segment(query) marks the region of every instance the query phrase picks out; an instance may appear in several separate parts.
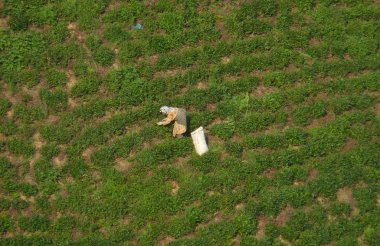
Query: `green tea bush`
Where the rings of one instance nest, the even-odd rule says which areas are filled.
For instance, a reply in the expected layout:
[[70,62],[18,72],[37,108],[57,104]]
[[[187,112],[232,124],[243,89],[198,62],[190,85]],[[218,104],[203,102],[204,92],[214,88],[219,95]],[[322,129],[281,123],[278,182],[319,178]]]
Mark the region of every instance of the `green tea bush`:
[[45,78],[49,87],[51,88],[52,87],[63,86],[65,85],[67,81],[67,77],[65,73],[57,70],[55,69],[50,69],[46,71]]
[[332,99],[330,103],[335,114],[340,114],[346,111],[350,110],[354,108],[359,109],[364,109],[369,107],[373,105],[375,99],[369,96],[351,95],[353,96],[345,96],[337,98]]
[[21,230],[32,232],[41,231],[47,231],[50,225],[50,222],[48,218],[44,216],[38,215],[34,215],[30,217],[23,217],[19,219],[18,224]]
[[377,48],[378,48],[378,42],[373,39],[366,37],[361,37],[349,36],[347,40],[347,50],[350,56],[354,58],[362,58],[368,55],[375,53]]
[[51,162],[44,159],[38,159],[40,160],[36,161],[33,167],[37,181],[41,183],[50,181],[55,182],[58,180],[60,174],[58,170],[54,168],[52,163]]
[[66,67],[69,63],[70,60],[74,59],[78,59],[82,57],[84,53],[83,48],[77,44],[73,42],[69,42],[71,43],[66,43],[53,45],[49,47],[47,51],[48,55],[48,59],[50,63],[63,67]]
[[5,98],[0,98],[0,116],[4,117],[3,116],[8,112],[12,105],[9,100],[8,100]]
[[287,142],[292,145],[301,145],[305,144],[308,136],[306,132],[305,132],[300,128],[289,128],[284,131],[284,137],[285,137]]
[[231,155],[239,158],[241,155],[243,150],[243,146],[239,143],[235,142],[230,142],[230,141],[226,143],[225,146],[226,151]]
[[242,118],[238,125],[240,132],[254,132],[259,130],[263,130],[271,124],[275,122],[275,116],[274,114],[263,112],[265,113],[251,113]]
[[64,169],[63,167],[63,172],[68,174],[72,176],[73,178],[77,179],[79,178],[87,172],[88,168],[88,167],[83,159],[79,157],[70,157],[65,164]]
[[23,183],[19,185],[19,188],[21,192],[27,196],[34,196],[38,194],[38,188],[34,185],[32,185],[27,183]]
[[81,62],[78,62],[73,65],[73,72],[75,76],[81,79],[82,79],[88,76],[92,76],[91,75],[93,72],[87,65]]
[[115,53],[109,48],[104,46],[103,46],[96,48],[96,49],[93,53],[93,55],[94,61],[102,66],[108,66],[112,65],[115,57]]
[[220,157],[218,153],[209,151],[210,152],[208,152],[201,156],[192,156],[190,160],[189,158],[188,164],[195,167],[196,169],[206,173],[215,170],[220,164]]
[[358,208],[362,211],[360,212],[369,212],[375,209],[376,207],[376,196],[374,190],[370,188],[372,187],[367,187],[365,188],[357,188],[353,190],[353,196],[355,199],[357,203]]
[[289,80],[284,72],[274,71],[273,72],[269,72],[269,73],[264,75],[263,82],[264,85],[267,86],[282,87],[288,85],[290,81]]
[[113,165],[113,162],[115,153],[113,148],[109,147],[104,147],[94,152],[91,156],[91,160],[95,165],[102,166],[108,166]]
[[210,130],[211,134],[212,134],[221,138],[224,140],[227,140],[231,138],[235,131],[235,126],[234,122],[227,122],[225,123],[217,124],[213,126]]
[[5,199],[0,199],[0,211],[5,211],[9,209],[10,207],[11,209],[12,204],[11,200]]
[[42,146],[41,150],[41,154],[46,160],[50,160],[54,157],[58,155],[60,150],[58,145],[57,145],[53,143],[49,143]]
[[119,92],[122,88],[126,87],[127,88],[133,81],[138,79],[138,75],[137,70],[133,67],[122,67],[124,68],[112,70],[111,72],[107,74],[104,80],[104,83],[106,87],[109,91],[114,93]]
[[308,220],[307,216],[304,212],[295,210],[290,216],[290,217],[283,228],[281,229],[281,233],[284,238],[290,241],[295,241],[299,238],[300,234],[311,226]]
[[8,159],[4,157],[0,157],[0,168],[1,174],[0,172],[0,177],[5,180],[14,179],[17,175],[16,169]]
[[285,137],[281,135],[277,134],[279,135],[264,135],[255,137],[249,136],[244,136],[244,146],[249,149],[261,147],[266,148],[275,149],[287,147],[288,144]]
[[364,231],[364,241],[367,245],[372,246],[373,246],[377,245],[380,241],[380,235],[379,228],[377,227],[375,228],[371,227],[367,227]]
[[349,216],[351,211],[351,206],[349,204],[345,203],[334,202],[336,203],[332,203],[330,206],[331,213],[335,216],[340,216],[342,215]]
[[1,216],[0,219],[0,232],[4,233],[12,231],[14,227],[14,225],[11,218],[7,216]]
[[107,25],[103,35],[105,39],[113,43],[121,43],[129,40],[129,35],[127,31],[125,31],[122,25]]
[[63,111],[67,108],[68,102],[68,96],[65,91],[61,90],[63,89],[58,89],[54,91],[50,91],[45,89],[41,89],[40,91],[40,95],[41,101],[47,105],[48,107],[54,111]]
[[75,131],[73,131],[73,129],[62,127],[51,125],[44,125],[40,130],[41,135],[45,140],[50,141],[50,142],[55,141],[60,144],[64,144],[69,142],[75,135]]
[[58,23],[53,26],[48,34],[50,40],[55,43],[59,43],[64,42],[67,37],[68,37],[70,33],[67,27],[62,23]]
[[285,101],[285,97],[282,93],[278,92],[272,92],[274,93],[269,93],[263,96],[261,99],[263,107],[264,107],[272,111],[275,111],[281,108],[286,106]]
[[27,141],[19,139],[14,138],[10,140],[9,140],[7,144],[7,149],[12,153],[19,156],[20,155],[24,155],[22,156],[28,157],[32,156],[35,150],[34,149],[33,145]]
[[145,54],[146,52],[146,45],[143,41],[139,40],[137,41],[125,42],[120,45],[120,51],[118,55],[121,63],[124,64],[129,64],[132,58],[136,58],[141,56]]
[[81,80],[72,87],[70,92],[72,96],[77,97],[81,97],[92,94],[96,92],[97,92],[101,82],[97,79],[95,75],[91,75],[91,76],[86,77]]
[[28,88],[31,88],[38,84],[40,82],[40,78],[39,73],[37,70],[33,69],[25,69],[27,70],[22,70],[18,75],[18,79],[21,84],[25,84]]
[[94,117],[101,117],[105,115],[105,113],[107,106],[108,106],[107,101],[101,100],[94,100],[84,104],[82,104],[78,106],[74,109],[74,112],[75,116],[86,120],[90,119]]
[[12,208],[19,212],[24,209],[28,208],[30,205],[27,201],[20,199],[14,199],[12,202]]
[[136,160],[138,164],[145,166],[150,166],[175,157],[179,157],[187,153],[189,153],[192,149],[192,142],[188,139],[180,139],[176,141],[165,141],[162,143],[153,147],[153,148],[149,149],[139,152],[136,156]]
[[295,123],[299,125],[306,125],[310,123],[312,119],[316,119],[326,115],[326,104],[322,102],[313,102],[306,106],[302,106],[297,108],[293,110],[293,118]]

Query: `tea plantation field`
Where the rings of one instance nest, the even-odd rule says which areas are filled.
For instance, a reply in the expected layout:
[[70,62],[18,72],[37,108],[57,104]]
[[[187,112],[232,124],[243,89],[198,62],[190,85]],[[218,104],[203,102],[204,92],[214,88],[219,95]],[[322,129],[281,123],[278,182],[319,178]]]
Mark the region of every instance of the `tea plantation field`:
[[[0,245],[301,245],[380,245],[380,2],[376,0],[262,0],[258,1],[186,0],[129,1],[103,0],[2,0],[0,4]],[[155,124],[164,117],[158,110],[163,105],[182,107],[188,110],[191,132],[202,125],[205,129],[211,151],[200,157],[195,153],[191,138],[175,139],[171,136],[172,126],[161,127]],[[141,20],[142,30],[130,30],[135,17]]]

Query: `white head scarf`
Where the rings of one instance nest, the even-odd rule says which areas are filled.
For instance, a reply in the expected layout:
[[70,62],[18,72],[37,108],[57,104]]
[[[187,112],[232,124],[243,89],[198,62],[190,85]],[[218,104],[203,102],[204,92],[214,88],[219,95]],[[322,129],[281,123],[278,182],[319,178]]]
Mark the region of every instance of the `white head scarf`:
[[160,112],[163,113],[167,114],[171,112],[174,108],[173,107],[163,106],[160,108]]

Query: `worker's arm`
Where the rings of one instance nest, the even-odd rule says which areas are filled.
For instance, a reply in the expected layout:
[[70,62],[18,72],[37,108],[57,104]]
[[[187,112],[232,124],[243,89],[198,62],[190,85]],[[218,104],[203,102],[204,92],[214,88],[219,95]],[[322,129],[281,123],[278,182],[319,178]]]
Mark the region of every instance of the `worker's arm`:
[[177,112],[172,112],[168,114],[166,118],[161,121],[156,124],[158,125],[167,125],[173,121],[175,119],[176,115]]

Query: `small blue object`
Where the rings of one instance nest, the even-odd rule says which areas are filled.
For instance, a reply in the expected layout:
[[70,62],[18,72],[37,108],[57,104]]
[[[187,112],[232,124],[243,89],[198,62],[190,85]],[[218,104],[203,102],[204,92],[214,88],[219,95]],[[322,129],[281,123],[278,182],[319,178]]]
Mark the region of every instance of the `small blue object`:
[[138,24],[132,26],[132,29],[135,30],[141,30],[142,29],[142,25],[140,23],[136,23]]

